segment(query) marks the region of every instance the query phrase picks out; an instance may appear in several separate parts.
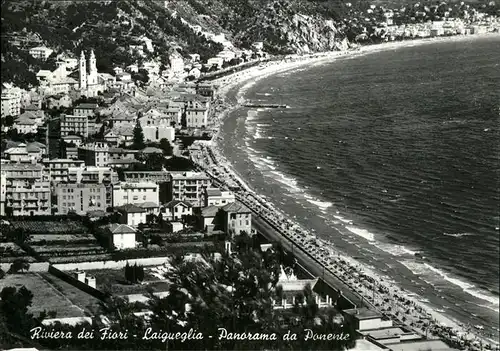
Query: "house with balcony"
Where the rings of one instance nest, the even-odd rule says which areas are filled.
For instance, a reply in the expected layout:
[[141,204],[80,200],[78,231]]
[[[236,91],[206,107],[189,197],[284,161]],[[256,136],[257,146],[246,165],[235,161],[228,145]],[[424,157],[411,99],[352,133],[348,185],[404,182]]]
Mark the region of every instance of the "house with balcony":
[[177,221],[181,220],[186,216],[193,216],[193,207],[190,203],[182,201],[177,200],[173,200],[162,206],[161,211],[164,214],[163,217],[166,220],[173,221]]
[[222,227],[223,231],[231,235],[238,235],[245,231],[250,236],[252,232],[251,219],[251,210],[239,202],[233,202],[222,207],[221,210],[223,214],[223,218]]

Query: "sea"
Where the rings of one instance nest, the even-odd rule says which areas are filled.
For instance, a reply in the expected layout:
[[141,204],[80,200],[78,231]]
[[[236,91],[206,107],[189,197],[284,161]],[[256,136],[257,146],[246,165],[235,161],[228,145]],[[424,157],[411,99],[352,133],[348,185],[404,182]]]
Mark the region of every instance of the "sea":
[[288,108],[235,109],[223,124],[220,145],[224,154],[251,187],[323,239],[331,241],[337,248],[418,296],[420,300],[451,318],[471,327],[483,325],[485,334],[498,341],[499,315],[500,137],[500,35],[479,38],[467,37],[457,40],[445,40],[353,55],[276,74],[261,80],[244,82],[229,92],[227,99],[232,102],[242,98],[255,103],[288,105]]

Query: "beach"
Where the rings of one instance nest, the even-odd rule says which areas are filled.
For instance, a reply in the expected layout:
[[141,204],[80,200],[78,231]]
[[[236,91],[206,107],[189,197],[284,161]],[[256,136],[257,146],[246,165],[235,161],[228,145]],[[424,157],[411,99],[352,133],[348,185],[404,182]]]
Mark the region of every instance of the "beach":
[[[240,201],[255,210],[270,223],[274,225],[288,237],[313,255],[318,256],[318,261],[368,299],[373,296],[372,305],[378,304],[381,310],[387,313],[389,306],[395,319],[404,314],[406,324],[422,325],[426,327],[413,327],[425,335],[433,331],[442,337],[448,337],[452,340],[469,340],[470,345],[479,345],[479,339],[459,323],[439,312],[431,309],[424,301],[418,299],[410,293],[402,290],[388,279],[381,276],[353,259],[339,252],[327,242],[322,242],[321,250],[311,243],[316,240],[315,236],[291,220],[287,216],[254,192],[250,188],[232,168],[230,163],[224,158],[217,143],[219,137],[220,125],[229,112],[241,106],[245,101],[243,97],[244,90],[248,88],[258,80],[283,72],[328,62],[345,55],[354,56],[384,50],[390,50],[402,47],[420,45],[434,41],[437,39],[425,39],[364,47],[352,52],[338,52],[316,55],[278,62],[269,62],[219,79],[213,82],[220,87],[218,92],[222,97],[237,86],[244,87],[238,94],[237,104],[232,106],[223,102],[216,110],[214,143],[210,146],[204,147],[199,159],[199,163],[212,171],[217,168],[217,174],[211,174],[216,179],[225,179],[221,185],[229,181],[239,183],[244,191],[237,194]],[[464,40],[463,36],[436,40]],[[375,290],[373,282],[379,282]],[[482,338],[483,344],[490,342]]]

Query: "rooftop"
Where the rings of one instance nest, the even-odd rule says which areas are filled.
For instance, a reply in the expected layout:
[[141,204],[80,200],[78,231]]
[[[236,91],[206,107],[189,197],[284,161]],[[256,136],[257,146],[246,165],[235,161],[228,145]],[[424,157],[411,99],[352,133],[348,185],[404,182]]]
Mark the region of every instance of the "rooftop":
[[228,204],[221,208],[226,212],[237,213],[252,213],[250,212],[252,211],[242,204],[238,202],[235,202]]
[[125,204],[127,205],[120,206],[116,208],[119,211],[121,211],[129,213],[143,213],[146,211],[145,209],[134,204]]
[[96,109],[98,108],[98,104],[94,103],[82,103],[75,107],[75,109]]
[[189,203],[183,201],[177,200],[173,200],[169,202],[165,205],[165,207],[170,208],[172,208],[178,205],[181,205],[185,207],[191,207],[193,206]]
[[398,343],[386,344],[391,350],[396,351],[411,351],[430,350],[437,351],[454,350],[442,341],[440,340],[421,340],[423,341],[409,342],[402,342]]
[[202,216],[205,217],[215,217],[218,211],[219,211],[219,207],[212,205],[202,209]]
[[136,233],[136,230],[130,226],[123,224],[119,224],[113,223],[108,226],[108,227],[111,233],[114,234],[127,234]]
[[347,309],[342,312],[346,314],[355,317],[359,320],[366,320],[373,319],[382,318],[381,314],[373,310],[371,310],[367,308],[361,308],[357,309],[355,308],[353,309]]
[[221,190],[217,188],[207,188],[206,190],[207,196],[221,196],[222,194]]

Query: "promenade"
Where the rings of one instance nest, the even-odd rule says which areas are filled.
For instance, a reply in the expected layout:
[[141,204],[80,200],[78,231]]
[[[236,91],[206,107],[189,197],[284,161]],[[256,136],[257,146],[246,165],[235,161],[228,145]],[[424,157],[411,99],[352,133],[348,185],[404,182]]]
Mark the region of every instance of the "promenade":
[[396,324],[404,325],[427,339],[443,339],[471,350],[479,350],[491,341],[484,338],[479,338],[471,332],[470,326],[460,325],[421,302],[417,296],[399,288],[392,282],[363,267],[353,259],[337,252],[330,242],[319,239],[313,234],[290,219],[279,209],[251,190],[234,171],[215,146],[203,145],[198,152],[191,153],[192,160],[211,177],[215,186],[232,189],[236,198],[253,212],[252,224],[257,230],[270,239],[281,243],[285,249],[293,253],[299,262],[313,275],[324,278],[325,282],[338,291],[348,300],[358,307],[367,307],[394,320]]

